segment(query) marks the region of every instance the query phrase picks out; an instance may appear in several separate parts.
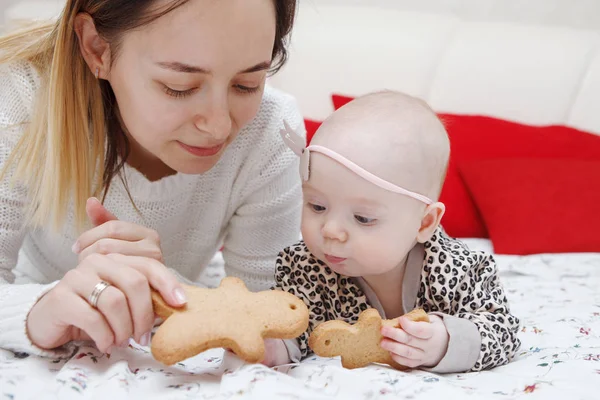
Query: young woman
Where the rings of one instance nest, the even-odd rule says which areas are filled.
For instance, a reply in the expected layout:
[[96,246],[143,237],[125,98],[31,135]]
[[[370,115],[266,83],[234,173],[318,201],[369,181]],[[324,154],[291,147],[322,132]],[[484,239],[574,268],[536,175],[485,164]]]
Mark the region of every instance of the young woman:
[[241,277],[252,291],[272,287],[276,253],[298,239],[301,195],[297,160],[278,136],[284,119],[301,128],[302,118],[292,97],[265,87],[266,74],[276,71],[286,60],[285,44],[294,20],[296,0],[68,0],[57,23],[34,27],[0,38],[0,166],[3,172],[0,188],[0,348],[53,357],[67,356],[71,341],[91,338],[102,352],[132,339],[147,345],[154,319],[149,292],[154,288],[174,307],[186,303],[179,280],[195,279],[222,244],[226,274]]

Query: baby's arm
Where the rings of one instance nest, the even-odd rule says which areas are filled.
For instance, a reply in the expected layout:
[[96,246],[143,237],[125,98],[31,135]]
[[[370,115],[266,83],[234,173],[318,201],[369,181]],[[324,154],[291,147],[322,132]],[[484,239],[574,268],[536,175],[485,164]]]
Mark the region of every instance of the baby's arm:
[[[424,298],[428,298],[423,307],[432,314],[440,316],[444,321],[450,337],[446,355],[432,371],[437,372],[447,372],[478,371],[491,368],[508,363],[520,347],[520,341],[517,336],[520,323],[518,318],[511,314],[506,296],[498,275],[496,264],[492,255],[477,252],[469,255],[474,261],[455,286],[455,290],[445,294],[437,288],[435,282],[427,284],[429,295],[422,296],[424,289],[422,285],[418,302]],[[445,279],[454,279],[449,274]]]
[[288,341],[281,339],[265,339],[265,357],[262,363],[263,364],[269,367],[272,367],[289,363],[291,358],[286,342]]

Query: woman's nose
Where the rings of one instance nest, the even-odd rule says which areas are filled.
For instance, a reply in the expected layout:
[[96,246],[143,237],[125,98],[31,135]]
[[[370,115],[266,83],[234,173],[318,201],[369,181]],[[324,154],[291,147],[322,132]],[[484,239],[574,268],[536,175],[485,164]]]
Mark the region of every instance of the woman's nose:
[[222,142],[231,134],[232,124],[229,107],[226,95],[221,95],[217,96],[211,96],[202,107],[203,109],[196,120],[195,124],[198,129],[210,135],[217,141]]

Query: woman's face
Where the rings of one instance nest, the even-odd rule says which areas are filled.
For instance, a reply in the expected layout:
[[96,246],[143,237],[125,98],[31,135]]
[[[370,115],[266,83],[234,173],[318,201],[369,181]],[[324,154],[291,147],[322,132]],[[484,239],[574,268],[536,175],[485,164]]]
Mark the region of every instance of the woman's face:
[[[124,36],[118,56],[113,62],[107,78],[114,90],[121,116],[131,142],[132,156],[140,170],[151,169],[163,164],[170,169],[187,174],[200,174],[212,168],[242,128],[254,118],[260,106],[267,71],[270,65],[274,43],[276,24],[273,0],[191,0],[185,4],[150,24],[129,32]],[[167,4],[159,0],[158,5]]]

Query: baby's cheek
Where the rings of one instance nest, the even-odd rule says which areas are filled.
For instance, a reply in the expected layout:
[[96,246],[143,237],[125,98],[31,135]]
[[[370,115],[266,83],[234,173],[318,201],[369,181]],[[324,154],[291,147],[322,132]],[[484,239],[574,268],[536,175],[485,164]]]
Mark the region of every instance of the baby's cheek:
[[377,249],[379,261],[382,267],[388,271],[399,266],[405,258],[408,252],[406,245],[393,236],[388,236],[378,244],[378,249]]
[[352,253],[362,266],[363,265],[369,269],[369,273],[383,273],[391,268],[393,255],[391,255],[387,239],[376,235],[372,235],[366,234],[358,240],[352,240],[353,248]]
[[309,216],[306,216],[306,210],[302,218],[302,222],[301,229],[302,237],[304,241],[311,251],[315,248],[320,241],[320,230],[317,221]]

